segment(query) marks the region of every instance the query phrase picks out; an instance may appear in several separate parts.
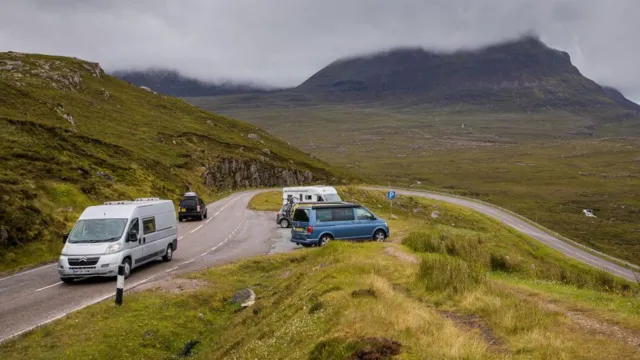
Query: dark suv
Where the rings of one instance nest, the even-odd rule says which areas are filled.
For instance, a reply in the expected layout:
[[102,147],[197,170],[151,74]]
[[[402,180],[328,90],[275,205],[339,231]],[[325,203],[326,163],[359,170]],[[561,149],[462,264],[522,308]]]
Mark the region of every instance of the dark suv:
[[179,221],[182,221],[186,219],[195,218],[201,220],[207,218],[207,208],[205,203],[202,198],[193,192],[187,192],[183,197],[180,202],[179,211],[178,213]]

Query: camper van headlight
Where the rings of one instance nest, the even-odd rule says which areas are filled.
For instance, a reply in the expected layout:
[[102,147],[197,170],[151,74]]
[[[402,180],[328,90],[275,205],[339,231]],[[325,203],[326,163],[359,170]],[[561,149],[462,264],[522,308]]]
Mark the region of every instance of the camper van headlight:
[[115,243],[110,245],[109,245],[106,250],[106,252],[107,254],[119,252],[121,248],[121,244],[119,243]]
[[63,255],[67,255],[68,251],[68,247],[66,244],[61,251],[62,256]]

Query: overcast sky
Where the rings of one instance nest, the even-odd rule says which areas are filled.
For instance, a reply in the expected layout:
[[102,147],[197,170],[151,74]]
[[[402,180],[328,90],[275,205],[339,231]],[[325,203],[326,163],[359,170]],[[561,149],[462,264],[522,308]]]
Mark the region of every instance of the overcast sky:
[[574,63],[585,75],[605,85],[613,85],[635,100],[640,100],[640,49],[638,38],[640,31],[640,0],[13,0],[0,0],[0,51],[17,51],[67,55],[100,62],[107,71],[130,68],[167,67],[204,80],[231,79],[281,86],[297,85],[322,67],[339,57],[398,46],[422,46],[429,49],[451,50],[463,47],[476,47],[507,39],[530,30],[536,31],[547,44],[570,53]]

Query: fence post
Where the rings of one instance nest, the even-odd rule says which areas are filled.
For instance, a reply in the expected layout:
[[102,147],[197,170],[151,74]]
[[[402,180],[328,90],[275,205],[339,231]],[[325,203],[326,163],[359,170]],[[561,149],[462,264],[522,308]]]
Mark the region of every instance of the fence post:
[[118,268],[117,282],[116,291],[116,296],[115,301],[116,305],[122,305],[123,300],[124,284],[125,266],[124,264],[120,264]]

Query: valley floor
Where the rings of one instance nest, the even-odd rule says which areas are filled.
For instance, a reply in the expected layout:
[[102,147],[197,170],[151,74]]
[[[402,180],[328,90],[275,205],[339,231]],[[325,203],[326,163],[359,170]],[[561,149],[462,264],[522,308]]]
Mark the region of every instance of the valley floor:
[[[254,103],[243,97],[228,96],[215,98],[190,98],[193,103],[255,124],[324,160],[370,179],[372,183],[445,191],[486,201],[509,209],[589,247],[640,266],[640,146],[637,140],[637,121],[622,121],[597,128],[595,136],[588,136],[594,125],[592,120],[562,111],[531,113],[508,113],[468,107],[435,108],[424,105],[399,104],[395,106],[371,105],[321,105],[291,106],[291,99],[270,98],[272,102]],[[584,209],[592,210],[596,217],[585,217]]]

